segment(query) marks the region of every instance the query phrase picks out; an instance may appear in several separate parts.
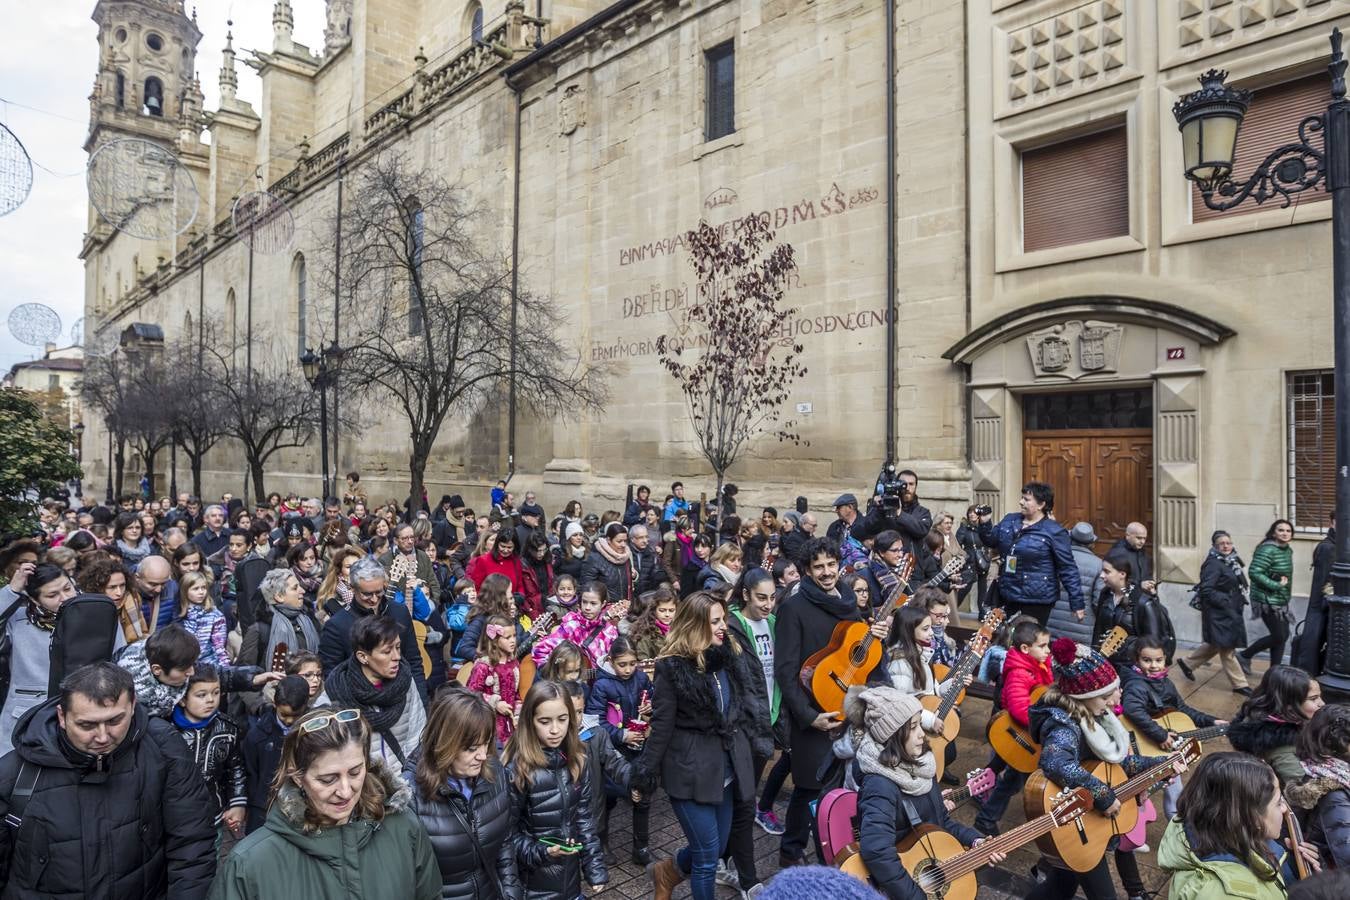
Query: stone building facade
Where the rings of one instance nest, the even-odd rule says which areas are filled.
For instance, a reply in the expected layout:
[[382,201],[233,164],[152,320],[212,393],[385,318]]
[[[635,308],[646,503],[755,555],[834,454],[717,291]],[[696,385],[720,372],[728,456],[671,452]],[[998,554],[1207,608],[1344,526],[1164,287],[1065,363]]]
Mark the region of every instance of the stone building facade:
[[1148,522],[1158,575],[1179,621],[1191,615],[1180,597],[1198,578],[1212,529],[1228,529],[1246,559],[1276,517],[1288,517],[1298,526],[1294,591],[1307,592],[1311,551],[1334,504],[1334,439],[1329,374],[1332,365],[1330,205],[1320,193],[1212,213],[1183,176],[1181,142],[1171,108],[1211,66],[1230,71],[1230,82],[1254,90],[1233,176],[1244,180],[1271,150],[1297,140],[1300,120],[1323,110],[1330,98],[1326,69],[1332,25],[1346,26],[1350,5],[1336,0],[1189,0],[1159,4],[1104,0],[990,0],[969,3],[970,332],[945,353],[963,369],[970,397],[972,486],[976,496],[1009,509],[1025,479],[1042,476],[1058,485],[1058,517],[1094,521],[1103,547],[1133,518]]
[[[631,481],[700,483],[709,471],[694,446],[680,392],[657,364],[656,339],[677,328],[694,284],[679,235],[702,220],[721,225],[757,213],[795,247],[800,269],[788,293],[809,373],[793,393],[802,446],[761,441],[731,473],[748,505],[803,493],[826,504],[842,487],[864,493],[885,454],[887,294],[885,8],[855,0],[644,0],[633,2],[330,0],[325,47],[316,52],[293,41],[289,2],[275,3],[273,49],[247,60],[263,82],[260,110],[237,99],[238,65],[232,45],[223,48],[220,109],[201,113],[191,66],[160,73],[170,99],[162,118],[115,106],[106,87],[128,62],[117,33],[156,28],[193,60],[195,27],[177,0],[105,0],[95,11],[107,49],[93,98],[90,147],[116,136],[143,136],[174,146],[196,180],[203,205],[194,229],[160,247],[117,233],[93,214],[85,249],[88,318],[95,334],[114,334],[132,320],[162,324],[170,340],[214,317],[238,338],[251,327],[255,351],[295,360],[302,346],[331,338],[332,299],[321,286],[335,246],[326,224],[336,205],[339,168],[349,174],[373,154],[392,150],[458,184],[488,216],[487,236],[506,252],[518,237],[522,286],[557,298],[580,361],[615,365],[611,403],[602,415],[518,423],[517,478],[554,506],[576,495],[613,505]],[[938,352],[966,333],[962,90],[963,13],[958,4],[905,0],[896,6],[897,170],[897,458],[925,476],[925,494],[960,502],[967,494],[961,381]],[[480,504],[508,463],[504,404],[447,424],[427,472],[431,494],[457,490]],[[336,470],[360,469],[373,497],[402,496],[409,446],[396,416],[378,412],[341,436]],[[263,186],[288,201],[296,221],[296,244],[284,254],[253,254],[249,303],[250,255],[229,224],[232,198]],[[734,57],[734,111],[729,132],[709,139],[709,66],[728,50]],[[271,485],[317,492],[318,448],[284,452],[271,467]],[[227,441],[208,458],[207,491],[240,490],[243,461]]]

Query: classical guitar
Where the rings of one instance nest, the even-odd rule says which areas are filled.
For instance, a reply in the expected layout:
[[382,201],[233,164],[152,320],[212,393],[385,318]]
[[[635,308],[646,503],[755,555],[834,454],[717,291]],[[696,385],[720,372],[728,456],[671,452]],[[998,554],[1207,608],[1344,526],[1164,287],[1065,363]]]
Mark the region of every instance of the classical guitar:
[[531,654],[532,648],[539,638],[554,629],[560,619],[555,611],[546,611],[533,623],[523,642],[523,648],[517,647],[517,656],[519,661],[518,684],[518,694],[523,698],[536,676],[537,670]]
[[[849,687],[863,685],[879,663],[883,652],[881,644],[870,632],[871,624],[866,620],[838,622],[828,643],[804,662],[800,676],[803,686],[823,711],[842,715],[845,695]],[[886,600],[874,615],[875,622],[887,619],[909,598],[903,588],[913,570],[914,560],[913,555],[906,555],[896,576],[884,572],[881,577],[886,593]]]
[[390,565],[386,596],[391,599],[402,584],[405,604],[412,622],[412,628],[421,659],[424,675],[429,675],[432,670],[432,661],[427,649],[426,641],[428,626],[413,615],[414,601],[414,593],[418,582],[416,578],[416,558],[399,553],[395,553]]
[[[952,835],[932,825],[919,825],[896,846],[901,864],[920,889],[932,900],[976,900],[978,889],[974,871],[988,864],[994,853],[1008,853],[1052,831],[1075,822],[1091,809],[1092,797],[1085,789],[1063,790],[1056,795],[1046,813],[1004,833],[988,838],[975,847],[966,850]],[[836,858],[836,863],[842,871],[865,882],[870,878],[856,845],[849,845]]]
[[[1131,802],[1158,784],[1175,776],[1174,763],[1179,760],[1192,764],[1199,756],[1197,742],[1187,741],[1164,761],[1129,779],[1120,765],[1098,761],[1087,767],[1088,772],[1112,787],[1121,807],[1115,818],[1109,818],[1094,809],[1077,821],[1072,828],[1056,828],[1040,838],[1037,843],[1046,855],[1060,860],[1068,868],[1081,874],[1092,870],[1101,860],[1112,837],[1128,833],[1136,826],[1139,815],[1139,803]],[[1060,788],[1038,770],[1029,777],[1024,794],[1024,804],[1028,818],[1039,816],[1053,806],[1053,800]]]
[[986,767],[981,769],[973,770],[967,774],[966,781],[963,786],[945,791],[942,796],[944,801],[951,802],[954,809],[972,800],[980,800],[991,791],[997,782],[997,774],[991,769]]
[[960,720],[956,710],[960,696],[964,695],[965,679],[972,673],[987,649],[994,633],[1001,624],[1006,614],[1002,608],[993,608],[986,616],[977,632],[973,635],[952,670],[951,675],[937,695],[925,695],[918,698],[924,708],[932,713],[943,729],[941,734],[929,737],[938,766],[938,778],[942,773],[945,746],[957,737],[960,730]]
[[[987,741],[996,754],[1014,769],[1025,774],[1033,773],[1039,765],[1040,745],[1032,739],[1028,730],[1013,720],[1011,714],[1005,709],[992,718],[987,730]],[[1119,649],[1130,636],[1123,627],[1116,627],[1106,634],[1102,646],[1103,655],[1108,657]],[[1046,686],[1040,684],[1030,692],[1030,701],[1033,705],[1045,691]]]
[[274,649],[271,660],[270,671],[276,673],[284,673],[286,669],[288,660],[289,652],[288,645],[284,642],[278,642]]
[[[1198,742],[1226,735],[1229,729],[1229,725],[1216,725],[1202,728],[1196,727],[1195,723],[1189,715],[1173,709],[1166,709],[1152,716],[1153,720],[1166,730],[1177,733],[1181,739],[1193,739]],[[1139,747],[1139,753],[1146,756],[1163,755],[1170,752],[1139,730],[1132,730]]]
[[[841,714],[848,688],[865,684],[882,657],[882,646],[870,632],[870,623],[866,621],[845,621],[837,624],[828,643],[804,662],[800,677],[804,687],[822,711]],[[897,575],[883,574],[880,578],[886,591],[886,600],[874,615],[874,621],[882,621],[891,617],[896,609],[908,602],[911,595],[905,591],[914,563],[913,556],[906,556]],[[959,571],[965,557],[952,557],[939,573],[921,586],[933,586]]]
[[1283,818],[1287,836],[1292,844],[1292,861],[1297,879],[1301,881],[1309,878],[1312,874],[1308,862],[1299,849],[1303,843],[1303,837],[1300,825],[1292,812],[1287,807],[1283,814]]

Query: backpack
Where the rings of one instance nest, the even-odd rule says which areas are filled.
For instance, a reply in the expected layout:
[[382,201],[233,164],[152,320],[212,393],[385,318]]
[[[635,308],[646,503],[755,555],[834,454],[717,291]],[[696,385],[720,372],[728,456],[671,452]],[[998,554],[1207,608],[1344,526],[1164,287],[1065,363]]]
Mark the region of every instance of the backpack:
[[64,603],[58,612],[50,646],[48,696],[57,696],[61,682],[67,674],[85,665],[97,662],[112,661],[117,637],[120,630],[119,611],[115,602],[104,594],[80,594]]
[[858,841],[859,816],[857,806],[857,795],[855,791],[839,788],[830,791],[821,798],[817,807],[817,829],[826,866],[832,864],[836,856],[848,845]]
[[[1174,627],[1167,609],[1160,599],[1152,597],[1151,602],[1155,605],[1159,619],[1161,632],[1159,636],[1162,642],[1167,664],[1171,665],[1176,652],[1177,642]],[[1136,604],[1134,614],[1134,631],[1138,634],[1138,611],[1144,602],[1150,602],[1141,598],[1141,602]],[[1132,640],[1126,652],[1133,657]]]

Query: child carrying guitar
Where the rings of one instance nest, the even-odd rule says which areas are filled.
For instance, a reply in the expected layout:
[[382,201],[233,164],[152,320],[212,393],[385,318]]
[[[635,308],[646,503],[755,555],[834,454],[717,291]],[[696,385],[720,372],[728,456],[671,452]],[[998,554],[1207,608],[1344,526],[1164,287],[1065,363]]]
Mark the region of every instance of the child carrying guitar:
[[[1166,761],[1166,757],[1142,757],[1131,751],[1128,732],[1113,711],[1120,699],[1120,682],[1115,667],[1100,653],[1066,638],[1058,638],[1051,643],[1055,682],[1029,711],[1030,737],[1041,745],[1040,767],[1048,779],[1062,788],[1086,787],[1093,796],[1095,810],[1112,818],[1122,807],[1111,786],[1088,772],[1084,764],[1097,760],[1118,764],[1131,777]],[[1065,868],[1060,860],[1043,856],[1042,867],[1047,876],[1027,896],[1027,900],[1063,900],[1081,886],[1088,900],[1114,900],[1117,896],[1105,855],[1089,872],[1081,873]],[[1135,859],[1132,853],[1116,851],[1116,867],[1130,900],[1145,896]],[[1184,764],[1177,762],[1178,771],[1184,770]]]
[[[920,723],[922,709],[915,698],[892,687],[874,686],[858,693],[850,692],[846,712],[850,720],[863,722],[853,765],[860,780],[858,805],[861,856],[873,882],[888,900],[927,900],[927,893],[915,883],[899,861],[895,845],[916,827],[927,823],[948,832],[967,848],[986,840],[978,832],[951,819],[935,780],[936,762]],[[990,860],[1001,863],[1004,855],[996,853]]]
[[[929,662],[932,653],[933,633],[932,618],[925,608],[907,604],[896,613],[889,652],[891,659],[887,669],[893,685],[903,693],[912,696],[936,695],[938,686]],[[929,710],[922,712],[922,728],[931,733],[941,733],[942,725]]]
[[[1134,665],[1120,669],[1122,680],[1122,712],[1132,729],[1167,750],[1173,750],[1180,741],[1179,736],[1154,720],[1154,716],[1170,710],[1175,710],[1191,718],[1199,728],[1229,724],[1188,705],[1183,701],[1177,688],[1169,677],[1162,640],[1156,636],[1144,635],[1134,641]],[[1180,780],[1173,780],[1164,790],[1164,812],[1168,820],[1176,814],[1177,804],[1182,788]]]
[[[1027,729],[1032,691],[1053,684],[1054,676],[1049,663],[1050,651],[1050,633],[1034,619],[1022,618],[1013,629],[1010,646],[1004,661],[1000,702],[1015,724]],[[1027,775],[1007,765],[1000,774],[997,784],[982,806],[973,826],[987,836],[999,833],[999,823],[1011,798],[1019,793],[1025,784]]]

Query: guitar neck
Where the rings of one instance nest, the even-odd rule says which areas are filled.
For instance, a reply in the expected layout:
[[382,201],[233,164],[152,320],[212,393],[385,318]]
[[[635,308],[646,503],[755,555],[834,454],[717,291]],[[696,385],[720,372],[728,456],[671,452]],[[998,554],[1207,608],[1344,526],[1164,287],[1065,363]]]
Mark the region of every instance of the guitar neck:
[[1008,853],[1048,833],[1056,827],[1053,814],[1048,813],[1016,827],[1005,833],[988,838],[978,846],[957,855],[942,863],[938,867],[945,883],[949,884],[956,879],[971,873],[988,864],[994,852]]
[[1292,860],[1297,878],[1302,881],[1310,876],[1308,864],[1299,849],[1303,841],[1303,836],[1297,820],[1291,811],[1286,811],[1283,816],[1285,826],[1293,847],[1290,851],[1293,856]]
[[934,715],[939,722],[943,721],[955,706],[957,697],[960,695],[965,677],[971,673],[980,658],[980,654],[967,651],[951,672],[947,682],[947,686],[942,693],[942,700]]
[[1228,731],[1228,726],[1224,725],[1222,725],[1199,728],[1178,733],[1181,739],[1193,739],[1202,741],[1226,735]]
[[1171,777],[1173,773],[1172,766],[1174,757],[1169,756],[1166,762],[1159,764],[1128,780],[1115,789],[1115,794],[1118,800],[1122,801],[1133,798],[1151,789]]

